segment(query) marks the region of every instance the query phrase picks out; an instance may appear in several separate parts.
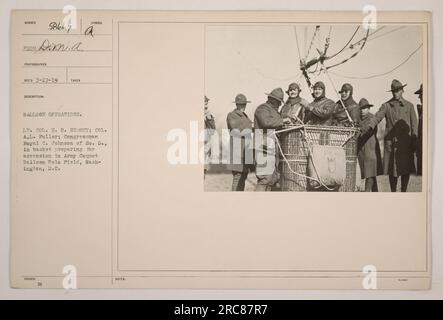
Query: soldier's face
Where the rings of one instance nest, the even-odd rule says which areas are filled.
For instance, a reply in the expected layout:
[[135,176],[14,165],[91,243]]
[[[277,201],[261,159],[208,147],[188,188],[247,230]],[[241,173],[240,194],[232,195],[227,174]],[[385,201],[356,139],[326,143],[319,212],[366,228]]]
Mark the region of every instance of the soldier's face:
[[394,92],[393,91],[393,95],[395,99],[400,99],[402,96],[404,91],[402,89]]
[[317,88],[314,88],[313,93],[314,97],[316,98],[321,97],[323,93],[323,89],[319,87],[315,87]]
[[362,116],[366,116],[369,112],[369,108],[364,108],[362,109],[361,110],[361,114]]
[[298,96],[299,94],[299,90],[295,88],[294,89],[290,89],[289,92],[289,97],[294,98]]
[[280,107],[282,103],[281,101],[272,97],[269,97],[269,100],[272,105],[276,108]]
[[423,102],[423,95],[421,94],[419,94],[419,99],[422,104]]
[[348,90],[344,90],[346,91],[342,91],[341,94],[341,99],[345,101],[345,100],[349,99],[349,98],[351,94],[352,93]]
[[245,110],[246,108],[246,104],[236,104],[237,108],[241,110]]
[[207,110],[209,106],[209,102],[207,101],[205,101],[204,105],[204,109]]

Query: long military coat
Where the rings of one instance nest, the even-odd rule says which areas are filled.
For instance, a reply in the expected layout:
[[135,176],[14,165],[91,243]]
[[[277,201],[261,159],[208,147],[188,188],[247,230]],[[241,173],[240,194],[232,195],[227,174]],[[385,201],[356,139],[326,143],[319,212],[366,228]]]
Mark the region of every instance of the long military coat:
[[[376,127],[366,132],[359,136],[357,150],[358,148],[358,159],[361,171],[361,178],[364,179],[377,176],[383,174],[383,167],[381,154],[379,142],[377,138],[377,127]],[[369,113],[366,117],[362,117],[361,122],[363,125],[367,123],[374,118],[373,114]]]
[[[283,119],[275,108],[270,103],[264,103],[257,107],[254,116],[254,127],[255,137],[254,146],[256,150],[256,176],[272,176],[270,184],[272,184],[278,181],[279,177],[277,168],[279,159],[277,147],[275,144],[271,146],[266,143],[267,137],[269,134],[269,129],[276,130],[284,125]],[[275,157],[275,164],[274,168],[268,165],[258,163],[259,159],[257,153],[265,154],[269,157]],[[257,142],[257,130],[262,130],[263,136],[263,142],[260,146]]]
[[384,119],[386,120],[386,127],[384,141],[384,157],[383,161],[384,173],[398,177],[406,174],[415,173],[414,153],[416,148],[417,142],[418,125],[417,116],[413,104],[403,98],[399,100],[393,98],[381,106],[379,110],[369,122],[373,129],[378,123]]
[[[253,165],[253,152],[252,129],[252,122],[244,111],[236,109],[227,115],[227,126],[230,131],[230,160],[227,168],[232,171],[243,172]],[[234,139],[240,139],[235,142],[239,143],[240,148],[238,150],[234,150]],[[240,152],[240,154],[235,154],[235,152]]]

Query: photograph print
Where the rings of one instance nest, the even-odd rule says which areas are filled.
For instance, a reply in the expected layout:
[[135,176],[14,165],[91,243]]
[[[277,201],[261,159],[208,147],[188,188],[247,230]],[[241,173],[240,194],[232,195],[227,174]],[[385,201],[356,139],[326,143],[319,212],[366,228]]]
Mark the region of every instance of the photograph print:
[[204,138],[204,191],[243,191],[371,192],[422,192],[423,156],[426,143],[423,139],[423,111],[426,107],[423,102],[423,80],[427,77],[423,61],[427,58],[423,46],[424,29],[420,25],[379,24],[373,29],[363,25],[343,24],[318,25],[272,24],[262,25],[235,24],[231,25],[207,25],[205,29],[205,77],[204,116],[205,133]]

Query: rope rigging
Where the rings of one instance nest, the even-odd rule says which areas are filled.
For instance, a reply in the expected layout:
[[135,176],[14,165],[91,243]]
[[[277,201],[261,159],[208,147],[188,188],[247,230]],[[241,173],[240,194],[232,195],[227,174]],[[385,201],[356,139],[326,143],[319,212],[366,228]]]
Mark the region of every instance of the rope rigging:
[[[386,26],[382,26],[375,30],[374,32],[370,33],[368,37],[368,41],[372,40],[371,36],[372,37],[375,34],[379,32],[385,28],[386,28]],[[352,49],[356,46],[361,44],[365,38],[364,37],[359,40],[349,45],[350,46],[346,49]]]
[[408,55],[408,57],[399,64],[393,68],[386,72],[363,77],[355,76],[342,75],[338,73],[332,72],[331,73],[335,75],[343,78],[354,79],[359,79],[363,80],[367,79],[371,79],[379,77],[384,76],[393,72],[398,69],[406,63],[422,48],[423,44],[421,43],[418,48]]
[[365,46],[367,42],[369,33],[369,29],[368,28],[366,35],[364,43],[360,46],[359,50],[352,55],[348,58],[340,62],[327,67],[326,66],[326,70],[328,70],[335,67],[345,63],[354,58],[362,51]]
[[[328,36],[326,37],[323,52],[317,48],[318,56],[308,61],[300,59],[300,69],[309,87],[313,87],[310,79],[309,74],[313,74],[317,72],[320,64],[323,70],[327,70],[347,62],[351,59],[355,58],[364,48],[369,36],[369,28],[365,36],[360,43],[363,41],[358,51],[356,52],[348,58],[340,62],[330,66],[324,66],[325,61],[332,59],[336,57],[340,54],[346,49],[348,49],[352,41],[360,29],[360,26],[358,26],[344,47],[335,53],[327,57],[327,52],[330,46],[331,41],[330,38],[332,31],[332,25],[329,30]],[[308,57],[314,42],[317,35],[320,31],[320,26],[316,26],[312,40],[306,55]],[[317,66],[313,72],[310,68],[314,66]],[[298,40],[296,29],[294,29],[296,37]],[[297,46],[299,45],[297,40]]]
[[298,37],[296,26],[294,26],[294,33],[295,33],[297,48],[300,61],[302,58],[300,50],[300,47]]
[[[328,71],[341,65],[344,64],[358,56],[364,49],[368,41],[380,38],[404,28],[405,27],[399,27],[377,35],[378,36],[373,36],[387,27],[383,26],[371,33],[369,28],[368,28],[364,37],[356,42],[352,43],[357,34],[360,29],[359,25],[350,38],[344,46],[334,54],[328,56],[327,53],[331,42],[330,38],[332,30],[331,26],[327,38],[326,36],[323,52],[317,48],[318,56],[308,60],[300,58],[300,69],[309,87],[312,88],[310,76],[315,75],[319,76],[322,72],[326,75],[331,83],[351,124],[354,124],[349,114],[346,109],[339,93],[338,93],[330,75]],[[408,55],[404,61],[388,71],[382,73],[364,77],[360,76],[349,76],[331,72],[333,74],[342,78],[355,79],[370,79],[383,76],[393,72],[401,67],[411,59],[421,48],[423,44],[421,43],[418,48]],[[354,50],[358,48],[353,54],[339,62],[329,65],[325,65],[325,62],[338,56],[347,50]],[[320,26],[316,26],[309,48],[306,54],[306,58],[308,57],[314,42],[320,32]],[[294,28],[297,41],[297,46],[299,46],[298,41],[297,32]],[[315,69],[311,70],[314,65]]]
[[304,60],[305,61],[306,61],[309,55],[313,45],[319,29],[321,28],[319,27],[321,26],[317,25],[312,38],[308,49],[305,55]]
[[[405,28],[404,26],[392,29],[380,34],[379,32],[387,28],[383,26],[372,32],[368,29],[364,37],[355,42],[352,42],[361,28],[360,26],[356,27],[350,38],[344,46],[336,52],[328,56],[327,53],[331,43],[332,26],[329,27],[329,31],[323,45],[323,50],[319,50],[315,42],[321,38],[321,25],[316,25],[308,47],[308,29],[305,28],[304,33],[305,49],[308,48],[304,54],[301,50],[300,43],[296,26],[294,26],[294,33],[296,40],[297,49],[300,61],[300,69],[301,73],[283,78],[272,77],[268,75],[242,56],[241,51],[236,52],[248,66],[254,69],[261,77],[277,81],[287,81],[294,78],[300,78],[304,77],[307,83],[309,88],[312,88],[312,83],[310,77],[315,76],[319,76],[329,70],[337,67],[355,58],[362,52],[365,47],[367,42],[373,40],[380,38]],[[387,75],[401,67],[411,59],[421,48],[423,44],[421,43],[418,48],[408,55],[405,60],[388,71],[381,73],[368,76],[355,76],[345,75],[331,71],[330,74],[343,78],[352,79],[371,79]],[[339,56],[348,50],[356,50],[358,47],[358,50],[348,57],[339,62],[329,65],[325,65],[325,62]],[[318,55],[310,60],[307,60],[314,46]],[[328,78],[330,79],[329,73]]]
[[[310,89],[312,85],[309,75],[310,74],[316,73],[320,65],[320,69],[319,73],[324,72],[327,76],[333,87],[335,92],[339,98],[340,104],[343,108],[350,123],[354,126],[355,124],[344,104],[339,93],[328,72],[328,70],[335,67],[345,63],[350,60],[356,57],[363,49],[365,45],[368,40],[369,34],[370,29],[368,28],[365,36],[363,44],[360,46],[359,50],[346,59],[338,63],[334,64],[330,66],[325,66],[325,61],[332,59],[336,57],[346,49],[351,43],[360,29],[359,25],[354,32],[351,37],[343,47],[338,51],[330,56],[327,56],[327,52],[330,46],[330,38],[332,31],[332,25],[329,29],[328,37],[326,37],[323,52],[317,49],[319,56],[310,60],[307,62],[301,59],[300,60],[300,68],[305,79]],[[311,45],[314,40],[317,33],[320,32],[320,26],[317,26],[312,40]],[[298,49],[300,57],[300,50],[298,40],[297,32],[295,26],[294,28]],[[316,67],[314,71],[308,70],[315,65]]]
[[361,26],[358,26],[353,34],[349,40],[341,50],[340,50],[336,53],[329,57],[329,59],[331,59],[335,57],[345,50],[349,45],[354,38],[358,31],[359,31],[360,27]]

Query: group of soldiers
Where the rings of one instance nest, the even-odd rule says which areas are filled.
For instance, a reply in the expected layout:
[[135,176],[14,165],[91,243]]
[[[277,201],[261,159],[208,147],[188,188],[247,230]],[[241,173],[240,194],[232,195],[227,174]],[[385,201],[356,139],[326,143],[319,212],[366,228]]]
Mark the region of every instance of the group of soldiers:
[[[396,193],[399,177],[401,181],[401,191],[406,192],[408,187],[410,174],[415,173],[421,174],[422,168],[422,101],[423,90],[422,86],[415,92],[420,100],[416,112],[413,104],[403,97],[405,85],[394,78],[389,91],[393,97],[385,102],[375,114],[369,111],[372,106],[367,99],[363,98],[357,103],[353,98],[354,90],[351,84],[345,83],[339,92],[340,98],[337,102],[326,97],[326,88],[323,82],[319,81],[312,88],[313,101],[309,102],[301,97],[301,87],[296,83],[291,83],[286,92],[288,97],[285,102],[285,96],[282,88],[277,88],[266,94],[268,100],[256,108],[253,122],[244,111],[250,102],[244,94],[238,94],[234,101],[236,108],[227,115],[227,126],[231,133],[239,134],[251,132],[257,129],[266,130],[278,130],[284,126],[297,123],[301,124],[325,126],[354,126],[359,127],[361,132],[358,138],[358,159],[362,179],[365,179],[365,191],[370,192],[378,191],[377,176],[382,175],[388,175],[391,191]],[[262,173],[258,165],[255,169],[257,180],[256,191],[270,191],[278,189],[280,177],[277,165],[272,172]],[[232,191],[244,191],[246,179],[252,165],[243,161],[238,164],[231,163],[229,167],[233,175]],[[382,159],[377,133],[377,126],[385,118],[386,124],[384,142],[384,154]],[[205,95],[205,129],[215,129],[215,121],[213,116],[208,110],[209,99]],[[415,154],[417,158],[417,171],[415,165]]]

